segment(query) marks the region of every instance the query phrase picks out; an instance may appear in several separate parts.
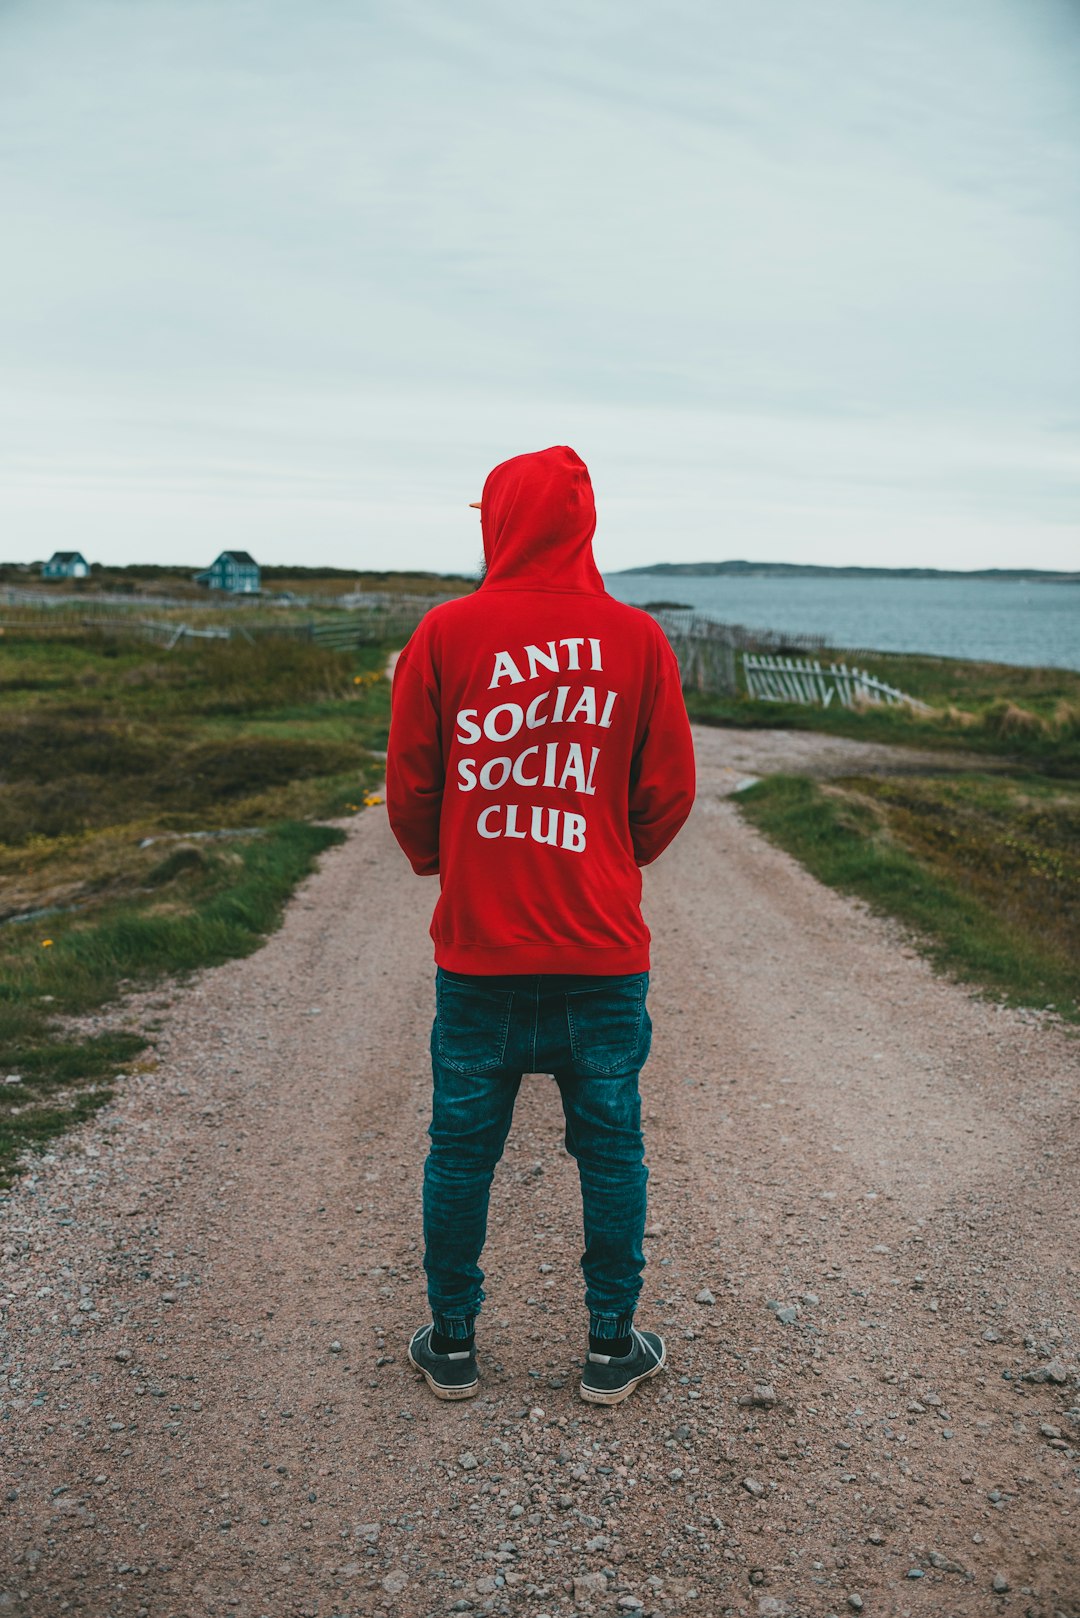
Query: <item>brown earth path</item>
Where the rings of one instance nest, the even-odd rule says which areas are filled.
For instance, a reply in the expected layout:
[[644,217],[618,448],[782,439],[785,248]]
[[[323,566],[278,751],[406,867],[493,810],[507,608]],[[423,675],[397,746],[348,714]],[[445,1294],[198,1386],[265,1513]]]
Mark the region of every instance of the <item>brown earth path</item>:
[[654,947],[654,1053],[642,1079],[651,1177],[649,1259],[640,1320],[666,1331],[672,1368],[615,1410],[584,1405],[575,1392],[583,1344],[578,1193],[551,1081],[528,1078],[493,1197],[478,1400],[441,1405],[413,1380],[402,1345],[424,1315],[419,1218],[433,974],[426,928],[435,888],[412,877],[379,809],[359,817],[290,904],[283,926],[257,954],[131,1002],[125,1015],[157,1021],[157,1071],[131,1074],[103,1112],[29,1165],[3,1208],[6,1402],[0,1614],[308,1618],[365,1614],[724,1614],[801,1618],[852,1613],[971,1618],[1080,1614],[1077,1117],[1078,1040],[1035,1015],[1000,1010],[933,974],[894,927],[822,887],[743,822],[726,794],[741,776],[833,755],[835,739],[698,730],[701,798],[684,835],[645,878]]

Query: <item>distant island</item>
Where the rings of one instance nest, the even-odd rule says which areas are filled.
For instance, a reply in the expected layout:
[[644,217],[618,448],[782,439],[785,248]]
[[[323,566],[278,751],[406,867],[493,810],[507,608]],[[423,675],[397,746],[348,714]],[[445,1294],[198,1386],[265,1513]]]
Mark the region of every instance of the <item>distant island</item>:
[[1080,572],[1057,572],[1030,568],[954,570],[919,567],[902,568],[859,566],[839,566],[732,560],[719,562],[658,563],[619,570],[611,576],[640,575],[675,577],[711,577],[723,575],[752,576],[756,575],[878,578],[948,578],[1069,583],[1080,583]]

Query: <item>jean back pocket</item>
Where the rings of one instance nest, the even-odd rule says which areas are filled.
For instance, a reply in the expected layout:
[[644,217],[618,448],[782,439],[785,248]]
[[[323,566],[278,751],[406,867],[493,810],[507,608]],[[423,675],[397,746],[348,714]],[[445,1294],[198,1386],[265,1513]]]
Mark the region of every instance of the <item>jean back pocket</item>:
[[567,1015],[570,1044],[575,1066],[580,1073],[598,1076],[610,1076],[640,1069],[647,1058],[651,1043],[651,1022],[646,1007],[649,973],[611,978],[607,983],[570,991],[567,995]]
[[480,1074],[489,1073],[501,1067],[505,1060],[512,1006],[512,991],[446,975],[440,970],[436,980],[436,1016],[432,1034],[433,1052],[443,1065],[458,1072]]

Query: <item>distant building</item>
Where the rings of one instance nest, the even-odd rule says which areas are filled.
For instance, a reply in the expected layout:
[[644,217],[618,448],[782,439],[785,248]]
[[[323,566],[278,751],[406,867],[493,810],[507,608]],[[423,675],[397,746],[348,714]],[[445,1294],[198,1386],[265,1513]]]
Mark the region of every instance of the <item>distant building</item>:
[[247,551],[228,550],[221,553],[209,569],[196,575],[197,582],[211,589],[219,589],[235,593],[255,593],[260,591],[261,587],[259,566]]
[[56,551],[48,561],[43,562],[41,568],[42,576],[48,578],[74,577],[81,578],[89,576],[91,568],[82,554],[76,551]]

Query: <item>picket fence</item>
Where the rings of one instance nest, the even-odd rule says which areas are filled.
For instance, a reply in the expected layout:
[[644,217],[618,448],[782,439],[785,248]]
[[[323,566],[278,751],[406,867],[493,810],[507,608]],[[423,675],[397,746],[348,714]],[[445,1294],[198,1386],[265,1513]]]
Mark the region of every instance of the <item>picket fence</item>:
[[746,653],[742,659],[747,695],[760,700],[829,705],[835,698],[840,705],[851,708],[867,703],[903,704],[927,712],[927,705],[862,670],[835,663],[823,668],[819,660],[761,656]]
[[737,654],[751,648],[757,651],[793,650],[807,652],[821,651],[826,644],[822,635],[769,631],[721,621],[691,609],[657,607],[650,612],[664,631],[676,655],[684,688],[691,688],[700,692],[733,696],[738,693]]

